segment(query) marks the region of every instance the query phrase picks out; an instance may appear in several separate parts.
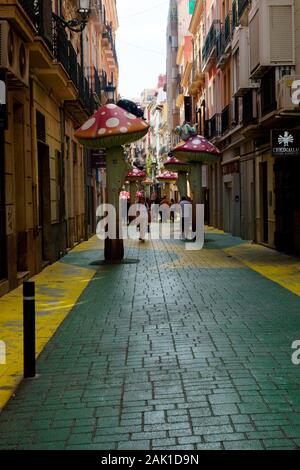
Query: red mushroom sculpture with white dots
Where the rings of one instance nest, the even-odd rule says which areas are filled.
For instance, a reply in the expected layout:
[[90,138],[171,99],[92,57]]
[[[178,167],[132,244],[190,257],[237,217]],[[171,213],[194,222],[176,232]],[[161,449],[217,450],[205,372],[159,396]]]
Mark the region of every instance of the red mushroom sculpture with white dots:
[[170,200],[171,192],[171,184],[175,184],[177,182],[178,178],[177,174],[173,172],[167,171],[166,171],[161,174],[159,174],[156,178],[160,183],[164,183],[165,185],[166,194],[165,194],[168,200]]
[[113,204],[117,213],[116,228],[117,236],[116,240],[106,239],[105,244],[105,257],[106,261],[121,261],[124,257],[124,248],[122,236],[119,226],[119,196],[126,178],[128,170],[128,165],[125,159],[123,145],[134,142],[144,137],[149,130],[149,126],[144,120],[139,118],[114,104],[108,104],[102,107],[79,128],[75,135],[79,142],[84,146],[91,149],[106,149],[107,159],[107,191],[108,203]]
[[130,184],[130,198],[131,204],[135,204],[136,202],[136,196],[137,192],[140,188],[139,189],[139,184],[143,181],[146,176],[146,172],[135,167],[130,171],[128,173],[126,179]]
[[212,165],[221,160],[220,159],[221,153],[219,149],[212,144],[205,138],[199,135],[188,138],[188,140],[180,143],[172,152],[178,160],[189,164],[190,170],[190,182],[193,195],[193,200],[194,204],[199,204],[203,203],[202,186],[202,165]]
[[189,170],[189,166],[187,163],[180,161],[173,156],[168,159],[167,162],[164,163],[164,167],[169,171],[176,172],[178,175],[178,180],[177,184],[179,192],[181,197],[186,197],[188,193],[187,190],[187,174]]

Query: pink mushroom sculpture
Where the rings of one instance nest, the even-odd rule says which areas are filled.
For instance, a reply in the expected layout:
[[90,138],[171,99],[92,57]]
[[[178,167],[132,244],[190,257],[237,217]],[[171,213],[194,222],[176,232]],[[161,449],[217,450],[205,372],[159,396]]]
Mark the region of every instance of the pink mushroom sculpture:
[[220,161],[221,153],[219,149],[212,144],[205,138],[199,135],[191,137],[186,141],[180,143],[173,151],[174,156],[180,161],[189,164],[191,177],[190,180],[194,204],[199,204],[203,203],[202,188],[202,165],[212,165],[219,161]]
[[168,200],[170,200],[171,190],[171,184],[175,184],[177,182],[178,178],[177,174],[173,172],[168,171],[164,171],[162,174],[158,175],[156,179],[161,183],[164,183],[165,185],[166,196]]
[[178,180],[177,184],[179,192],[181,197],[187,196],[187,174],[189,170],[189,166],[188,164],[181,161],[180,161],[174,157],[170,157],[164,164],[164,166],[168,171],[175,172],[178,174]]
[[107,173],[107,187],[108,203],[113,204],[117,213],[116,222],[116,228],[117,236],[115,240],[105,239],[105,261],[121,261],[124,257],[124,246],[119,222],[120,218],[119,203],[119,196],[125,181],[128,169],[128,165],[125,159],[123,145],[134,142],[144,137],[149,130],[149,126],[144,120],[139,118],[114,104],[108,104],[98,109],[78,130],[74,135],[83,146],[92,149],[106,149]]
[[135,204],[137,191],[139,190],[139,186],[142,182],[145,179],[146,175],[145,171],[139,169],[135,167],[136,168],[134,168],[128,172],[126,179],[130,184],[130,196],[131,204]]
[[151,186],[153,186],[153,180],[147,176],[142,182],[142,184],[145,188],[145,190],[147,197],[150,197],[151,190]]

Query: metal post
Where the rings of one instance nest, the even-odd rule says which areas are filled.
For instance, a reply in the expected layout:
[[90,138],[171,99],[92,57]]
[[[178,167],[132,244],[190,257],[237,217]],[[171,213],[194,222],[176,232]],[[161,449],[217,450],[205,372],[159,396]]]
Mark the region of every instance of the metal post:
[[24,349],[24,378],[34,378],[36,375],[36,343],[35,320],[35,282],[24,282],[23,287],[23,307],[24,335],[23,339]]

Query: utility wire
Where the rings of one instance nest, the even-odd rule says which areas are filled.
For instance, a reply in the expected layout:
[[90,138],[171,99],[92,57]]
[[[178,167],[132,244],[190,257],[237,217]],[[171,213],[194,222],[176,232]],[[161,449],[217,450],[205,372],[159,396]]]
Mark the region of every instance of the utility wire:
[[122,21],[124,20],[128,20],[134,17],[141,15],[145,13],[168,3],[169,3],[169,0],[162,2],[153,6],[149,8],[135,13],[127,17],[121,17],[118,19]]
[[126,42],[122,40],[118,39],[117,42],[127,45],[131,47],[132,47],[148,52],[154,53],[156,54],[165,56],[165,53],[150,49],[146,48],[130,43]]

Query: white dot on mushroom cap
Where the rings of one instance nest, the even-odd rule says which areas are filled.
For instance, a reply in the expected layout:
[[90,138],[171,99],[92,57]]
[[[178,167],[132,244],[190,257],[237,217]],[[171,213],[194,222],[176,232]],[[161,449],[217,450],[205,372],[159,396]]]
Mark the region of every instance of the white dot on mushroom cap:
[[136,116],[130,113],[125,113],[125,116],[128,117],[128,118],[134,120],[132,119],[136,119]]
[[148,124],[146,122],[142,121],[142,123],[141,123],[144,127],[148,127]]
[[122,127],[121,129],[120,127],[120,132],[123,133],[127,133],[128,132],[128,128],[124,127]]
[[107,112],[102,112],[101,114],[103,117],[106,113]]
[[197,145],[201,144],[201,140],[197,139],[195,139],[194,141],[193,139],[193,144]]
[[100,130],[99,128],[98,134],[101,135],[105,134],[106,133],[106,129],[102,128]]
[[111,118],[107,120],[106,125],[107,127],[111,128],[119,126],[120,122],[120,120],[116,118]]
[[114,104],[108,104],[106,107],[109,109],[115,109],[118,107]]
[[96,120],[95,118],[92,118],[87,121],[87,122],[82,125],[81,130],[83,130],[84,131],[89,129],[95,124]]
[[128,122],[127,123],[128,126],[132,126],[132,123]]

